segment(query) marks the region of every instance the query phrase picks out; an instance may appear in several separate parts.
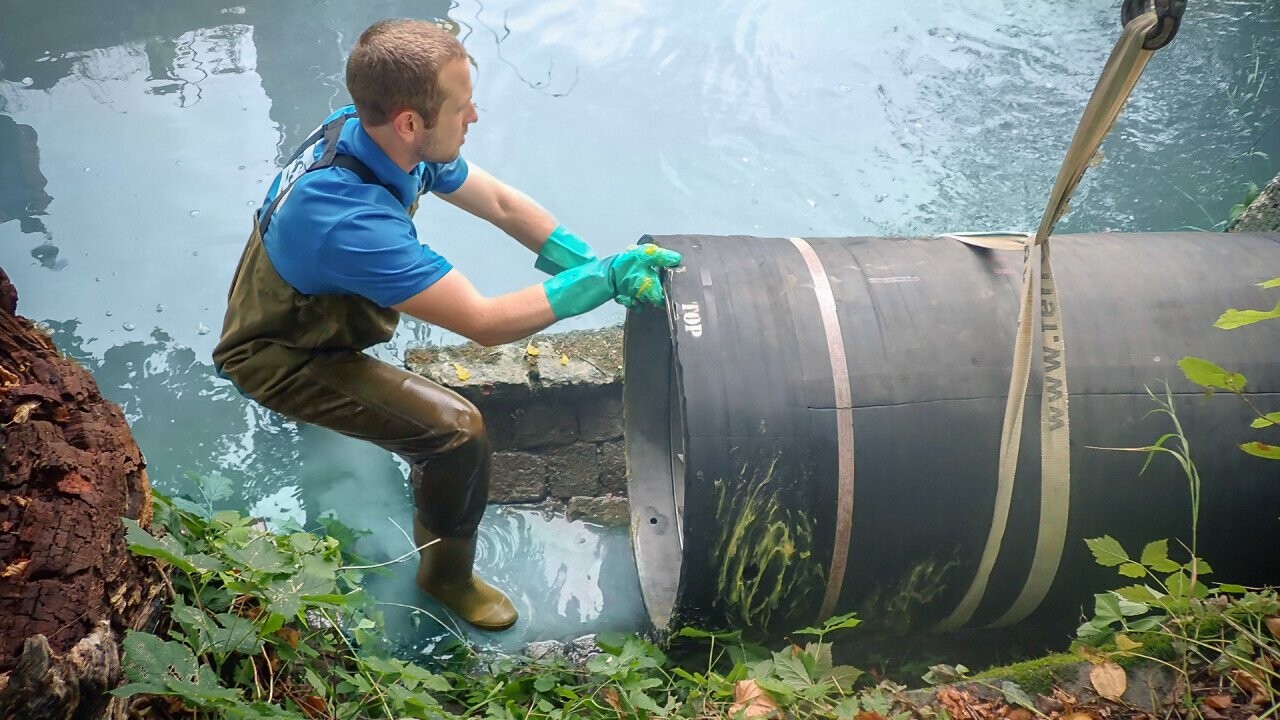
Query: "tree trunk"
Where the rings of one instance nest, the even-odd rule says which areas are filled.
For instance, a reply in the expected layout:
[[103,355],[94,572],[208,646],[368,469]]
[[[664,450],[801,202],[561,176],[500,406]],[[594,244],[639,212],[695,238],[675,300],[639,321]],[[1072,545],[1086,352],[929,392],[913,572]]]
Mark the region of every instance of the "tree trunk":
[[105,693],[121,682],[120,640],[125,629],[143,627],[155,611],[161,582],[152,564],[127,552],[121,517],[137,519],[145,528],[150,523],[150,492],[143,459],[119,408],[102,397],[90,373],[58,352],[47,335],[16,313],[17,292],[0,268],[0,718],[32,720],[47,718],[124,718],[126,703]]

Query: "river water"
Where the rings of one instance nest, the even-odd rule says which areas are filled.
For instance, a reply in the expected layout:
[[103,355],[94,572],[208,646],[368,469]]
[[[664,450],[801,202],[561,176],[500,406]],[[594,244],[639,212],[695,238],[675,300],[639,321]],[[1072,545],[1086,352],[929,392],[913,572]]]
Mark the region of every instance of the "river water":
[[[229,278],[275,163],[333,108],[345,103],[343,61],[359,32],[381,16],[448,19],[473,55],[480,122],[469,133],[466,157],[533,196],[606,254],[648,233],[843,236],[1034,228],[1079,114],[1119,30],[1116,3],[975,0],[909,5],[885,2],[614,0],[524,3],[261,0],[242,4],[0,0],[0,263],[20,289],[20,312],[49,326],[59,347],[93,371],[105,394],[125,408],[157,489],[190,493],[187,473],[225,475],[237,490],[225,503],[274,520],[309,522],[331,508],[348,524],[375,531],[360,548],[380,560],[404,552],[409,504],[403,466],[378,449],[284,420],[246,401],[210,372],[209,356],[220,326]],[[1280,9],[1274,0],[1192,0],[1177,40],[1156,55],[1103,150],[1104,162],[1086,176],[1059,231],[1213,229],[1252,184],[1265,184],[1280,159]],[[528,640],[644,625],[627,535],[524,510],[491,508],[482,531],[481,568],[515,593],[524,617],[510,632],[476,639],[510,648]],[[494,230],[440,202],[426,202],[416,219],[420,235],[490,295],[539,281],[528,254]],[[393,634],[411,647],[429,647],[439,627],[394,604],[386,606]],[[459,340],[420,323],[404,322],[394,341],[376,352],[394,363],[409,345]],[[415,592],[408,564],[373,588],[384,601],[438,609]],[[561,325],[593,328],[621,321],[620,310],[607,308]]]

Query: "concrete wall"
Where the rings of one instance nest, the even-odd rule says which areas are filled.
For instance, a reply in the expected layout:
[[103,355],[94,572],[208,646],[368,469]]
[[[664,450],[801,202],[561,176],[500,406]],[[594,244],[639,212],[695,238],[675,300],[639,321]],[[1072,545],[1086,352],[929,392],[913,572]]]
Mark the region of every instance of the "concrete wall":
[[607,524],[625,524],[629,521],[622,422],[622,328],[539,335],[528,343],[485,348],[472,344],[439,348],[414,348],[405,357],[408,368],[460,393],[482,410],[495,451],[490,501],[496,503],[563,503],[569,516]]
[[1260,193],[1258,197],[1237,220],[1229,231],[1280,232],[1280,175],[1277,175]]

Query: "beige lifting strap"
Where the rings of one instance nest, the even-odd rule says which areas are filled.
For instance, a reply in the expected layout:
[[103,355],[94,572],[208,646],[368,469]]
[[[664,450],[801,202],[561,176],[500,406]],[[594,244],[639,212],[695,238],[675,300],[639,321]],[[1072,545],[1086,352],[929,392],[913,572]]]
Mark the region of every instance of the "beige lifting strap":
[[1067,380],[1061,309],[1050,262],[1049,237],[1101,142],[1111,128],[1153,52],[1143,48],[1145,37],[1158,24],[1155,12],[1146,12],[1128,22],[1104,67],[1067,152],[1036,234],[988,233],[943,235],[972,245],[992,249],[1021,249],[1024,253],[1024,268],[1011,378],[1002,428],[995,505],[989,533],[973,582],[955,610],[934,628],[939,631],[954,630],[968,623],[983,598],[1006,531],[1019,453],[1024,406],[1031,366],[1031,347],[1037,323],[1042,331],[1041,360],[1044,368],[1041,407],[1041,482],[1039,524],[1034,557],[1025,584],[1010,608],[990,626],[1014,624],[1031,614],[1047,595],[1058,569],[1065,545],[1070,497],[1070,457]]

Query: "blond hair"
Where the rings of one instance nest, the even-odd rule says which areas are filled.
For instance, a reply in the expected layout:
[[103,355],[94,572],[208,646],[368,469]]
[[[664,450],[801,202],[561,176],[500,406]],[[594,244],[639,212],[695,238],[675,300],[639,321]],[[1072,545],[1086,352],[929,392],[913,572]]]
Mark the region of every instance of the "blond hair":
[[346,67],[346,85],[363,123],[374,128],[389,123],[396,112],[406,109],[417,111],[429,127],[433,126],[444,98],[438,83],[440,69],[452,60],[468,58],[465,48],[454,36],[431,22],[409,19],[388,19],[377,22],[362,33],[348,59]]

